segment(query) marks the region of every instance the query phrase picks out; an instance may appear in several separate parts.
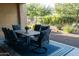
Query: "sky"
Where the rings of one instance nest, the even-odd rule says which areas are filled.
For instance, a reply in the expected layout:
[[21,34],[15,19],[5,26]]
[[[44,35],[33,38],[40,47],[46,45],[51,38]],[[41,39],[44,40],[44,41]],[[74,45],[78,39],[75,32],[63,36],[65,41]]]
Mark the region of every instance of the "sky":
[[26,0],[26,3],[51,3],[49,4],[56,3],[79,3],[79,0]]
[[38,3],[42,4],[46,6],[48,6],[48,5],[54,8],[55,7],[55,3],[79,3],[79,0],[26,0],[26,3]]
[[55,3],[79,3],[79,0],[26,0],[26,3],[39,3],[45,5],[46,6],[50,5],[48,6],[54,7],[55,5]]
[[29,1],[25,4],[34,3],[39,3],[46,6],[54,7],[55,5],[55,3],[53,3],[53,0],[37,0],[31,1],[33,0],[27,0]]
[[49,6],[54,8],[55,7],[55,3],[39,3],[46,6]]
[[0,0],[0,3],[52,3],[50,4],[55,3],[79,3],[79,0]]

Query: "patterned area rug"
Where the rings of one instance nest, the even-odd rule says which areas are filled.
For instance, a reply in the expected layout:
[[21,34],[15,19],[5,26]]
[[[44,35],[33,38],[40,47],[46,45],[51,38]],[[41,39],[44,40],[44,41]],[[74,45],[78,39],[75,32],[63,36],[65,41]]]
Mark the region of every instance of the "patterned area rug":
[[50,44],[61,48],[59,49],[53,53],[50,54],[50,56],[65,56],[66,55],[73,50],[74,50],[74,46],[73,48],[72,46],[60,43],[59,43],[55,41],[50,40]]
[[66,55],[74,49],[74,47],[70,46],[65,44],[59,43],[55,41],[50,40],[50,42],[48,46],[46,46],[48,50],[47,53],[43,54],[37,54],[33,53],[30,49],[16,50],[12,48],[11,48],[8,46],[4,44],[3,47],[5,50],[5,51],[2,49],[1,53],[3,50],[3,52],[8,52],[8,55],[11,56],[15,56],[19,55],[24,56],[65,56]]
[[23,56],[65,56],[66,55],[74,49],[74,47],[60,43],[50,40],[50,42],[48,46],[47,47],[48,50],[47,53],[43,54],[36,54],[34,53],[30,50],[29,49],[25,49],[20,51],[16,51],[17,53]]

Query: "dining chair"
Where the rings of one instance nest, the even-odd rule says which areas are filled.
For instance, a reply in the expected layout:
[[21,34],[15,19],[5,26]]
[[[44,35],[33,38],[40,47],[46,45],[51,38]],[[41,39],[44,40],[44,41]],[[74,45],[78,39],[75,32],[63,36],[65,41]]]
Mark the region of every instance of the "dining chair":
[[[17,30],[21,30],[21,29],[20,25],[12,25],[12,27],[14,31]],[[25,36],[17,33],[15,34],[19,37],[25,37]]]
[[13,30],[20,30],[21,29],[20,25],[12,25]]
[[50,28],[50,26],[47,26],[41,25],[41,31],[46,30]]
[[35,47],[35,48],[32,49],[32,52],[39,54],[42,54],[47,52],[47,48],[45,47],[44,46],[49,43],[49,35],[51,31],[52,30],[49,29],[42,31],[40,34],[39,38],[36,40],[38,41],[34,40],[36,38],[32,38],[31,43],[31,45]]
[[40,31],[41,29],[41,25],[39,24],[35,24],[34,30],[36,31]]
[[[21,49],[27,46],[27,38],[25,36],[24,38],[18,37],[14,31],[10,29],[2,28],[2,29],[5,34],[5,39],[6,37],[5,43],[9,45],[11,47],[13,47],[20,50]],[[6,29],[6,30],[5,31],[5,29]]]
[[[41,29],[41,25],[39,24],[35,24],[34,29],[34,31],[40,31]],[[40,34],[36,35],[33,36],[37,37],[40,36],[38,35]]]
[[2,30],[4,34],[5,38],[5,42],[8,43],[9,41],[10,36],[9,35],[9,30],[8,32],[9,29],[5,27],[2,27]]
[[12,30],[9,30],[10,34],[10,36],[11,42],[10,40],[11,44],[12,44],[17,47],[22,47],[24,43],[25,44],[26,44],[27,38],[25,37],[26,38],[21,38],[17,37],[16,33]]

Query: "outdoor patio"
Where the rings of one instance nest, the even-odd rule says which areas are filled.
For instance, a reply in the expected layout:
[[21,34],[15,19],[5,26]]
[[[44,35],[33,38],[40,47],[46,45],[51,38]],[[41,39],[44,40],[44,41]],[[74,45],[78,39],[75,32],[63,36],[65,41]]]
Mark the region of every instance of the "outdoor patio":
[[[8,55],[12,55],[13,56],[14,55],[15,56],[15,55],[21,55],[21,54],[26,56],[33,56],[33,55],[36,55],[36,56],[39,55],[40,56],[40,55],[43,56],[43,55],[46,56],[46,55],[49,55],[49,56],[60,56],[60,55],[62,56],[65,55],[66,56],[67,55],[75,56],[76,55],[76,56],[79,55],[78,51],[79,52],[79,49],[75,47],[79,47],[78,44],[77,44],[79,41],[77,41],[75,42],[75,40],[78,40],[78,37],[73,37],[61,33],[52,32],[50,33],[50,40],[54,40],[54,41],[50,41],[52,45],[53,44],[54,46],[50,46],[50,47],[48,47],[48,50],[49,52],[45,54],[34,54],[32,53],[32,54],[30,54],[31,52],[28,52],[29,54],[27,54],[27,51],[30,51],[30,50],[26,49],[26,53],[25,53],[25,49],[23,50],[24,52],[20,52],[19,51],[18,52],[12,48],[8,46],[4,43],[4,40],[5,38],[4,37],[0,37],[0,43],[4,49],[5,48],[5,49],[8,52]],[[60,49],[60,46],[61,48],[64,47],[64,49]],[[59,51],[63,51],[59,53]],[[75,36],[77,36],[76,34]],[[49,49],[51,49],[50,51]],[[65,49],[66,51],[64,51]],[[51,54],[50,52],[52,52]],[[5,55],[4,53],[3,55]],[[71,41],[73,41],[71,42]],[[61,42],[59,43],[59,42]],[[77,43],[75,44],[75,43]],[[67,46],[69,46],[67,47]],[[67,52],[67,51],[69,51]],[[53,53],[53,52],[55,52]],[[56,47],[55,47],[56,46]],[[66,47],[65,46],[66,46]],[[66,49],[67,49],[67,50]],[[75,53],[74,53],[75,52]]]
[[[4,55],[11,56],[76,56],[78,55],[79,57],[79,33],[76,31],[79,30],[79,26],[78,21],[79,23],[78,18],[78,14],[77,14],[71,13],[71,12],[67,14],[66,16],[63,11],[62,17],[61,14],[59,14],[62,12],[58,6],[60,5],[62,10],[64,10],[64,9],[63,5],[66,7],[69,9],[67,10],[72,10],[72,9],[69,8],[68,7],[70,6],[71,7],[74,5],[73,9],[72,13],[73,12],[74,12],[75,7],[79,5],[75,6],[76,5],[74,4],[69,5],[71,4],[64,5],[66,4],[56,4],[55,3],[55,7],[57,7],[60,11],[60,12],[56,9],[55,11],[54,9],[54,12],[58,11],[59,12],[55,14],[51,14],[53,13],[52,11],[52,7],[50,8],[40,4],[41,5],[37,4],[26,4],[28,5],[24,4],[17,3],[15,4],[0,4],[0,9],[1,7],[0,12],[1,10],[0,18],[1,16],[0,25],[0,55],[6,56]],[[37,48],[43,48],[44,49],[44,53],[42,53],[41,54],[42,50],[35,50],[35,51],[31,48],[35,48],[35,47],[31,46],[31,45],[33,42],[35,46],[36,45],[36,49]],[[45,41],[48,44],[46,45],[44,44]],[[28,12],[26,14],[26,8]],[[36,51],[37,51],[37,53],[33,53]],[[44,47],[41,46],[45,45]],[[37,7],[38,5],[39,7],[39,8]],[[76,13],[76,9],[75,12]],[[35,8],[32,8],[33,7]],[[39,26],[36,26],[37,25]],[[36,27],[38,28],[35,28]]]

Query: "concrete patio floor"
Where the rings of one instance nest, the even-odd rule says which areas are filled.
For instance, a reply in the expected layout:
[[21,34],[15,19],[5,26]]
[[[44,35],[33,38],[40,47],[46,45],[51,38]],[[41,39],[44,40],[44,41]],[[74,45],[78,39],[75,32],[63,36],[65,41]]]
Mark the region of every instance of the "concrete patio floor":
[[61,43],[67,44],[72,46],[77,47],[79,48],[79,35],[77,34],[66,34],[55,32],[51,32],[50,35],[50,39]]

